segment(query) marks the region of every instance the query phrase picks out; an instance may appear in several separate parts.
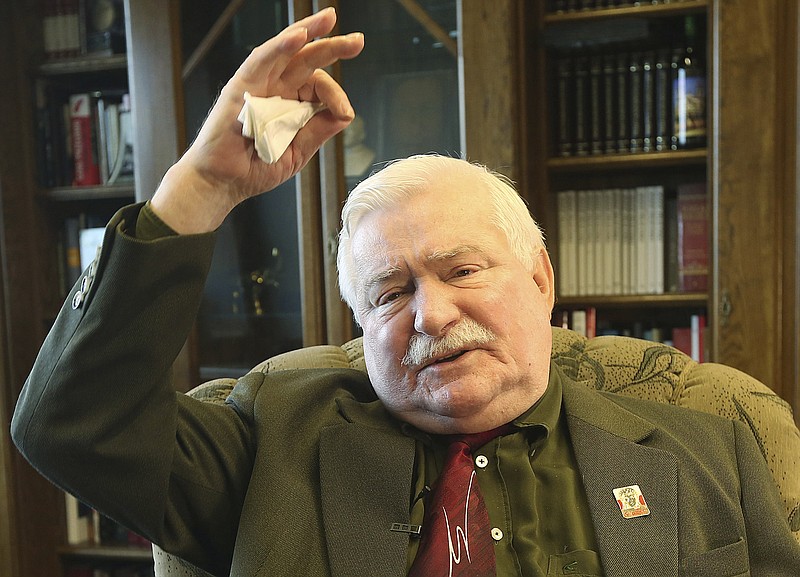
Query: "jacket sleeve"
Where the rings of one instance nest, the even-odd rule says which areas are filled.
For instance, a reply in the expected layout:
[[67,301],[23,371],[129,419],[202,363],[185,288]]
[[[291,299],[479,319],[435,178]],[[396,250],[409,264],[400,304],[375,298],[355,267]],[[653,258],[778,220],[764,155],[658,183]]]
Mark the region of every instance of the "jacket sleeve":
[[777,488],[753,435],[742,422],[734,422],[737,461],[741,486],[741,503],[745,524],[751,575],[755,577],[788,577],[800,575],[800,547],[791,533]]
[[[146,242],[130,234],[142,205],[133,205],[118,212],[107,226],[101,253],[71,292],[42,347],[19,398],[12,421],[12,438],[19,449],[36,469],[61,488],[155,542],[212,571],[223,570],[231,555],[241,504],[249,475],[241,469],[253,466],[248,422],[233,408],[200,403],[174,391],[169,372],[194,322],[213,251],[214,234],[171,236]],[[201,527],[206,533],[189,531]]]

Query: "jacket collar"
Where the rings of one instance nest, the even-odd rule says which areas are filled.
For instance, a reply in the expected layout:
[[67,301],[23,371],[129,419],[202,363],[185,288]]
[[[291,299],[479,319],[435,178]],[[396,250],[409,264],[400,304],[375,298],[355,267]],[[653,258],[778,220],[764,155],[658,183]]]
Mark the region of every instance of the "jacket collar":
[[410,496],[414,469],[414,440],[401,434],[397,423],[379,401],[362,403],[350,398],[336,400],[344,422],[321,429],[320,437],[320,476],[324,532],[328,545],[331,573],[335,577],[349,577],[353,575],[381,575],[401,577],[406,573],[409,534],[392,530],[393,524],[408,524]]
[[[647,445],[656,432],[656,427],[615,402],[612,397],[595,392],[566,378],[558,371],[557,377],[562,378],[564,407],[573,448],[581,474],[586,481],[585,488],[594,525],[601,560],[607,577],[633,577],[641,575],[677,575],[679,559],[678,542],[678,506],[677,459],[670,453]],[[624,519],[613,490],[638,484],[650,510],[650,515]]]

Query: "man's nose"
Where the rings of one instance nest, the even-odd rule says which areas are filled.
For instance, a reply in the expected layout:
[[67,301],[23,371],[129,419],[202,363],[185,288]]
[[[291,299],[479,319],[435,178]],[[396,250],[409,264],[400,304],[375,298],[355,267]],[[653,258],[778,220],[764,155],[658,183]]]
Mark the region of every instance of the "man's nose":
[[453,325],[457,324],[461,314],[460,310],[456,303],[453,292],[455,289],[437,281],[422,283],[416,287],[414,295],[414,329],[419,333],[435,337],[443,336]]

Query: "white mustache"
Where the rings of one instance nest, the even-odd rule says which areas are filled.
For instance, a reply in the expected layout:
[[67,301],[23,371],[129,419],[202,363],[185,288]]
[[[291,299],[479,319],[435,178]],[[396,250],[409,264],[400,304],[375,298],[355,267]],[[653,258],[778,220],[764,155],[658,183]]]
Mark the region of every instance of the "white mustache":
[[409,341],[407,351],[401,361],[403,366],[420,366],[438,357],[442,357],[464,348],[486,344],[496,339],[495,334],[488,328],[469,318],[465,318],[451,329],[442,337],[433,337],[426,335],[412,335]]

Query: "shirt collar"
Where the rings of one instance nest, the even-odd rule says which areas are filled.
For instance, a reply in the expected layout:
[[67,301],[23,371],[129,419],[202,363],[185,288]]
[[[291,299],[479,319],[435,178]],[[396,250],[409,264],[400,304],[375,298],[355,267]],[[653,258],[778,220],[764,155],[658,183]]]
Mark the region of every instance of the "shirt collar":
[[[548,438],[551,432],[556,429],[562,408],[562,384],[557,372],[551,370],[548,385],[544,393],[529,409],[512,421],[513,425],[520,429],[525,429],[530,443],[541,441]],[[433,440],[439,436],[426,433],[407,423],[401,423],[401,430],[405,435],[421,441],[426,444],[431,444]]]

